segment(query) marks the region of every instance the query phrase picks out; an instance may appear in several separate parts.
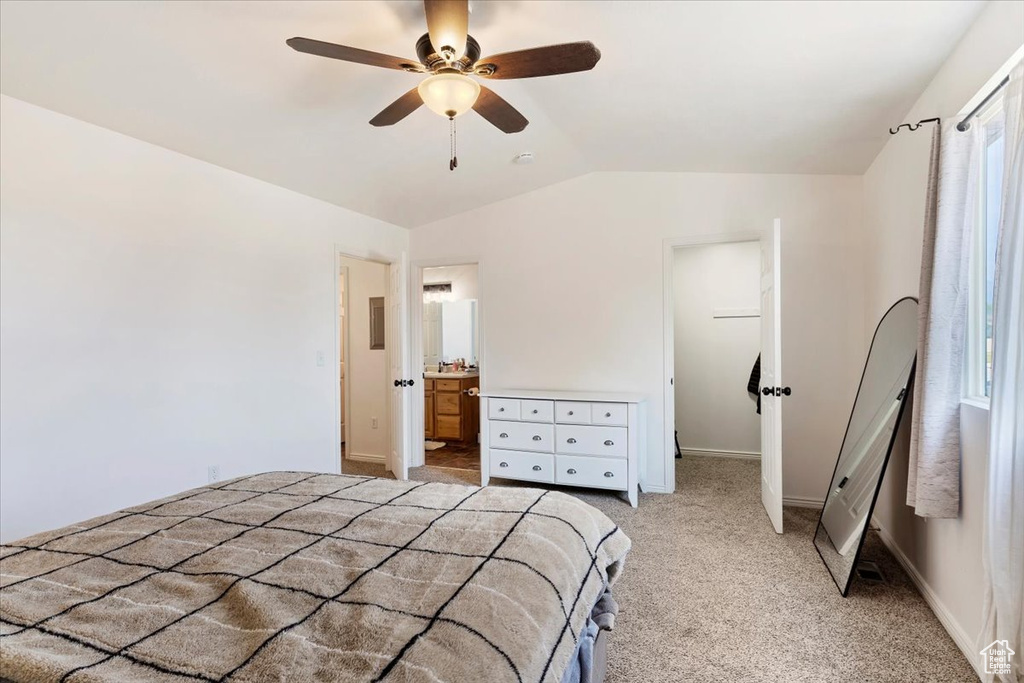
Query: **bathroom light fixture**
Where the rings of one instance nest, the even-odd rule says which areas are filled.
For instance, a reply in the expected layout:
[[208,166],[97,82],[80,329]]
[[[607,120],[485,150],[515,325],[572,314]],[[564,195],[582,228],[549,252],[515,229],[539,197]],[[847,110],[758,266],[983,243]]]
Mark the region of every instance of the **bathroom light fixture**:
[[423,288],[423,299],[424,303],[441,303],[453,300],[452,283],[438,283],[434,284],[425,284]]

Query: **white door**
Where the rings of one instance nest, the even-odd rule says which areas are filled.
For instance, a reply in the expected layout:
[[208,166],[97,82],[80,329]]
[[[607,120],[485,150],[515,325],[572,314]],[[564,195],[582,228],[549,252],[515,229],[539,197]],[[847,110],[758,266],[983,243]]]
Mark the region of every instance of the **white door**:
[[409,354],[410,345],[407,318],[408,295],[407,282],[408,265],[407,254],[403,251],[400,261],[389,266],[388,328],[387,341],[390,368],[389,379],[392,395],[390,404],[391,446],[387,467],[398,479],[404,480],[408,478],[409,441],[405,423],[405,416],[410,414],[410,401],[411,389],[406,383],[414,377],[410,371]]
[[761,479],[762,501],[776,533],[782,533],[782,396],[775,391],[775,387],[782,387],[781,360],[781,317],[780,294],[781,219],[775,219],[771,230],[763,235],[761,247],[761,387],[773,389],[769,395],[761,394]]
[[423,331],[424,365],[430,366],[437,365],[442,359],[442,304],[438,302],[428,302],[423,304]]

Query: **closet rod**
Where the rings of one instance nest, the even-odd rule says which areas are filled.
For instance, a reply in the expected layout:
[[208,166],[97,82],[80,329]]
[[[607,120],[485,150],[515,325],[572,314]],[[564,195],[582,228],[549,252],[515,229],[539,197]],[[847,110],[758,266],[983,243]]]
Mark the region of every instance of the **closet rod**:
[[1009,75],[1007,75],[981,102],[956,125],[957,130],[963,132],[968,130],[970,126],[970,121],[980,110],[984,108],[995,95],[1004,87],[1009,83]]

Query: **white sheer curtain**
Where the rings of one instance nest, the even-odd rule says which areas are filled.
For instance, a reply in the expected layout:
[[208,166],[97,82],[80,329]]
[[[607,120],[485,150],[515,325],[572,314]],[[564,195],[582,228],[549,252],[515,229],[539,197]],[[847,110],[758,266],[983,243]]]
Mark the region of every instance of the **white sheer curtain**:
[[959,515],[960,489],[960,407],[968,297],[968,282],[977,180],[977,156],[981,147],[977,125],[963,132],[956,130],[956,121],[950,121],[933,133],[919,291],[917,372],[914,386],[907,496],[907,503],[921,517],[955,518]]
[[993,317],[993,374],[990,402],[990,428],[987,507],[985,521],[984,560],[987,580],[985,606],[985,628],[979,648],[997,640],[1006,640],[1016,656],[1011,657],[1012,673],[996,676],[1001,682],[1024,680],[1024,626],[1021,621],[1024,608],[1024,96],[1024,67],[1023,63],[1014,68],[1003,96],[1005,146],[1003,188],[999,240],[997,249]]

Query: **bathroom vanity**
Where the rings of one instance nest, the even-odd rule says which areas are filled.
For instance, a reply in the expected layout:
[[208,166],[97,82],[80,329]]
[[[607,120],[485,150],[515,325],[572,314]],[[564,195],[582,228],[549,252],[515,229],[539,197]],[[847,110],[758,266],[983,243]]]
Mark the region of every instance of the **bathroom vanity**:
[[425,437],[429,439],[467,443],[475,443],[479,429],[480,411],[478,397],[470,395],[470,390],[479,388],[479,374],[475,372],[424,372],[424,415]]

